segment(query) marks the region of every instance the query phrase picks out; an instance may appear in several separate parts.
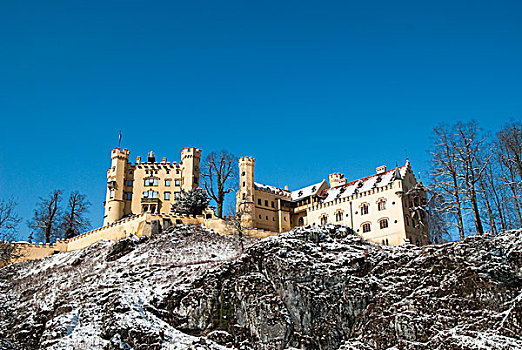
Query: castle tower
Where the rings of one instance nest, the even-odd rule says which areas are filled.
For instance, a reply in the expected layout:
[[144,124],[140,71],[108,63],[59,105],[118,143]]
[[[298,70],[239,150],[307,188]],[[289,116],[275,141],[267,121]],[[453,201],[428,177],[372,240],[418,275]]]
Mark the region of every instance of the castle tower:
[[252,157],[241,157],[238,162],[239,168],[239,191],[237,192],[236,205],[236,212],[245,211],[241,219],[244,227],[255,227],[254,222],[255,214],[254,191],[254,175],[255,159]]
[[106,225],[116,221],[122,218],[124,214],[124,181],[129,158],[129,151],[126,149],[120,150],[120,148],[111,149],[111,168],[107,170],[107,189],[105,205],[104,223],[102,224]]
[[201,150],[193,147],[188,148],[184,148],[181,153],[182,169],[182,190],[187,191],[199,187],[200,166]]

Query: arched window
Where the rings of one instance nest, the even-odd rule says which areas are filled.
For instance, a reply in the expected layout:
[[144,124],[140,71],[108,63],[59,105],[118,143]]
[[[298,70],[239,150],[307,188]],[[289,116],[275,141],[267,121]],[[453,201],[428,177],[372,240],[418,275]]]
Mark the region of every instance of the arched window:
[[371,231],[371,227],[370,223],[365,223],[363,224],[362,225],[363,233],[366,233]]
[[343,219],[343,212],[341,211],[337,211],[335,215],[335,216],[337,223],[338,221],[342,221]]
[[303,226],[304,224],[304,218],[302,217],[301,216],[298,220],[298,226]]
[[378,206],[378,210],[381,211],[386,209],[386,200],[382,199],[380,200],[379,200],[377,204]]
[[328,219],[327,220],[327,215],[322,215],[320,219],[321,225],[325,225],[327,223]]
[[361,215],[365,215],[368,214],[369,210],[369,205],[367,203],[363,203],[361,206]]
[[388,219],[382,219],[379,221],[380,227],[380,229],[383,229],[387,228],[389,223],[388,224]]

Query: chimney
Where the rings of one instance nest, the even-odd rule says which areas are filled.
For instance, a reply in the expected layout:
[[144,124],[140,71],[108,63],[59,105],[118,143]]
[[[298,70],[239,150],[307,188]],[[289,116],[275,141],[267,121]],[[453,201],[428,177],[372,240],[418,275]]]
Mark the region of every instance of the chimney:
[[381,174],[385,172],[386,172],[386,167],[387,166],[384,165],[380,166],[376,168],[376,172],[377,174]]
[[162,159],[162,163],[166,163],[167,161],[167,160],[164,156]]
[[288,185],[286,185],[285,184],[284,189],[288,191]]
[[139,163],[137,164],[141,163],[141,158],[142,157],[138,156],[136,158],[136,163]]
[[150,163],[154,163],[155,161],[155,155],[153,151],[150,151],[148,154],[148,162]]

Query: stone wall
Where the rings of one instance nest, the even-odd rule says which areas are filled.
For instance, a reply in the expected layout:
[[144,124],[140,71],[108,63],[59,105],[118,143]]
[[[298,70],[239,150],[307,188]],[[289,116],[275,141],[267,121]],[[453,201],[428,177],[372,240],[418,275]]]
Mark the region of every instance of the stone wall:
[[[178,224],[201,225],[218,233],[224,235],[233,233],[230,227],[224,220],[214,217],[207,219],[205,215],[191,216],[176,216],[165,214],[151,214],[143,213],[143,214],[132,216],[93,230],[89,231],[65,241],[57,241],[53,244],[15,243],[20,249],[20,253],[24,256],[14,262],[18,262],[43,258],[57,253],[77,250],[85,248],[99,241],[104,240],[118,241],[132,234],[139,236],[149,236],[155,232],[167,227]],[[253,237],[265,237],[276,233],[260,230],[248,230],[247,235]]]

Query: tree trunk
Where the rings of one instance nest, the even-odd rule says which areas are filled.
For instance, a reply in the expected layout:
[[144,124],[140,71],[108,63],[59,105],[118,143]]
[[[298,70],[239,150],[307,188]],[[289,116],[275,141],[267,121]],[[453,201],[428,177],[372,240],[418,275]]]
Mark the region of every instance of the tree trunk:
[[494,218],[494,214],[488,198],[488,192],[482,180],[481,181],[480,179],[479,184],[484,195],[484,198],[488,214],[489,221],[491,233],[495,235],[497,234],[497,230]]
[[455,202],[457,214],[457,222],[459,233],[460,238],[462,241],[465,237],[463,221],[461,209],[460,196],[458,188],[458,181],[456,175],[457,174],[453,174],[453,179],[455,191]]
[[471,198],[472,208],[474,216],[475,224],[477,232],[477,233],[482,234],[484,233],[483,226],[481,220],[478,206],[478,202],[474,186],[472,184],[471,189]]

